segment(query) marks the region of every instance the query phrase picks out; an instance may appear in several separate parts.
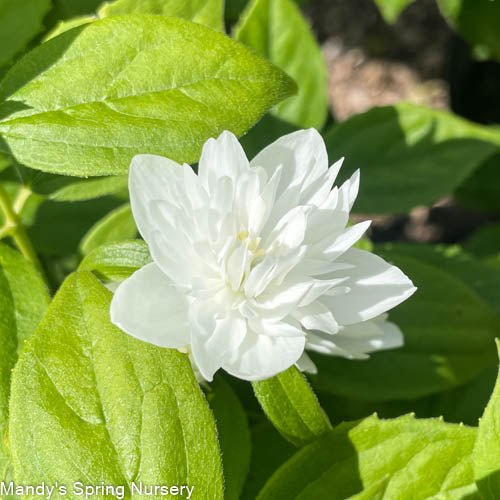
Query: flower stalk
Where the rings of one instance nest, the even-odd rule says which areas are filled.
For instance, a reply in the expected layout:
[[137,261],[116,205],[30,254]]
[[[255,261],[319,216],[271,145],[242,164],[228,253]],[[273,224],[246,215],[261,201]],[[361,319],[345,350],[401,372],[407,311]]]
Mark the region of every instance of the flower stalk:
[[20,219],[20,215],[25,204],[31,193],[31,191],[28,186],[23,186],[18,193],[13,204],[3,186],[0,185],[0,208],[4,216],[4,224],[0,229],[0,239],[10,236],[24,257],[32,263],[44,279],[46,281],[45,273],[30,240],[27,235],[26,230]]

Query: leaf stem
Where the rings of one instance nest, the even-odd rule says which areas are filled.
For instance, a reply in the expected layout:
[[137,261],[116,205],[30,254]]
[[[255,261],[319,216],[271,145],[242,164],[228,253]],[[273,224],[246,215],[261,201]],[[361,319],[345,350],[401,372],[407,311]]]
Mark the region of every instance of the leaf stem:
[[23,186],[20,190],[13,204],[11,202],[8,195],[3,186],[0,185],[0,208],[4,215],[5,221],[4,225],[0,230],[0,238],[11,236],[18,248],[25,258],[31,262],[41,275],[47,283],[44,271],[23,225],[19,217],[23,207],[32,192],[28,186]]

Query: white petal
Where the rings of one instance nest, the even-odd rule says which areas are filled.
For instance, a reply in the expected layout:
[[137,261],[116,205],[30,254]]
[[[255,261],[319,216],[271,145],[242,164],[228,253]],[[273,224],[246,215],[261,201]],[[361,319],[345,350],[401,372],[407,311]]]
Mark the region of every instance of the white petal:
[[303,243],[305,236],[307,225],[307,217],[312,207],[304,206],[298,206],[287,213],[277,224],[262,246],[265,248],[270,248],[274,250],[287,249],[294,249]]
[[325,296],[321,299],[329,307],[338,323],[342,325],[349,325],[373,318],[389,310],[402,302],[414,293],[416,289],[406,275],[398,268],[389,264],[379,257],[369,252],[352,248],[343,254],[340,262],[355,265],[352,269],[332,273],[327,277],[332,278],[344,276],[350,276],[344,284],[350,289],[349,293],[331,297]]
[[248,160],[237,138],[230,131],[223,131],[217,139],[210,138],[203,147],[198,169],[200,179],[201,183],[209,193],[213,193],[218,178],[225,176],[229,176],[234,182],[249,165]]
[[265,168],[270,179],[277,167],[283,164],[283,170],[277,194],[278,197],[293,186],[300,186],[301,192],[328,170],[328,158],[324,142],[320,134],[314,129],[307,130],[300,130],[284,136],[262,150],[251,162],[251,166],[259,166]]
[[339,331],[339,327],[330,310],[319,301],[316,301],[309,305],[296,309],[293,313],[293,317],[299,321],[303,327],[309,330],[317,330],[325,332],[329,334],[335,334]]
[[236,316],[229,316],[225,318],[217,320],[213,331],[206,337],[193,328],[192,343],[191,345],[193,357],[200,372],[206,380],[211,381],[215,372],[222,366],[224,360],[228,354],[236,351],[243,341],[245,337],[247,329],[245,320]]
[[358,242],[371,224],[371,221],[364,221],[349,227],[331,241],[327,240],[324,242],[319,243],[319,245],[327,244],[326,248],[322,252],[325,257],[330,261],[334,260]]
[[274,337],[263,335],[248,331],[245,339],[239,347],[234,356],[230,360],[225,360],[222,366],[222,368],[232,375],[242,379],[252,381],[265,379],[273,376],[285,370],[296,363],[301,356],[304,350],[305,340],[305,336],[295,337]]
[[318,373],[318,372],[317,368],[315,364],[311,359],[305,351],[296,363],[297,368],[302,372],[307,373],[313,374],[314,375]]
[[178,348],[190,343],[190,330],[188,320],[188,303],[185,295],[179,293],[173,283],[159,268],[156,264],[152,263],[143,267],[119,285],[113,297],[110,310],[112,322],[126,332],[136,338],[163,347]]
[[190,210],[190,201],[187,196],[185,186],[185,178],[189,179],[193,182],[197,182],[196,176],[192,177],[185,174],[185,168],[173,161],[160,156],[150,155],[137,155],[132,160],[129,172],[129,188],[132,211],[139,231],[145,240],[149,240],[150,234],[155,227],[155,215],[149,208],[149,202],[156,200],[165,200],[170,203],[174,202],[178,205],[182,204],[185,210]]
[[358,168],[352,175],[349,180],[345,181],[341,187],[340,190],[345,192],[349,201],[349,210],[351,210],[354,203],[357,197],[359,191],[360,177],[360,172]]
[[360,351],[367,353],[383,350],[401,347],[404,343],[404,339],[403,334],[397,325],[391,322],[383,321],[381,322],[376,319],[343,327],[337,339],[340,346],[347,350]]

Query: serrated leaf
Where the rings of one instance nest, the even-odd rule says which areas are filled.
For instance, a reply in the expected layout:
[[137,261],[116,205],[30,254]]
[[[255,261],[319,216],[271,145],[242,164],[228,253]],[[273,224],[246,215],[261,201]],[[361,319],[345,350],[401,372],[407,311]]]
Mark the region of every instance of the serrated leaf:
[[134,239],[137,235],[137,228],[133,217],[131,208],[129,203],[127,203],[113,210],[91,227],[80,243],[80,252],[84,255],[86,255],[96,248],[102,245],[109,244],[125,240]]
[[219,31],[224,31],[223,13],[224,9],[224,0],[117,0],[106,3],[97,11],[100,18],[136,13],[161,15],[181,18],[205,25]]
[[438,0],[438,4],[443,14],[454,28],[470,43],[474,50],[476,56],[481,59],[500,59],[500,34],[498,28],[500,21],[500,3],[496,0]]
[[298,85],[298,95],[277,106],[275,113],[278,117],[303,128],[314,127],[319,129],[323,126],[327,116],[327,73],[324,59],[310,27],[297,6],[292,0],[252,0],[246,8],[234,33],[235,38],[263,55],[294,78]]
[[343,500],[370,487],[389,476],[383,498],[389,498],[422,500],[460,487],[469,486],[473,483],[473,475],[471,455],[477,429],[451,424],[446,424],[438,420],[416,420],[410,416],[385,421],[373,416],[359,422],[342,424],[324,436],[301,450],[273,475],[258,496],[258,500],[292,500],[296,499]]
[[399,16],[406,7],[411,4],[415,0],[374,0],[379,9],[382,15],[387,22],[392,23],[396,22]]
[[10,456],[6,443],[6,437],[8,422],[8,406],[10,391],[11,372],[14,367],[25,340],[29,338],[42,318],[50,300],[47,288],[36,270],[18,253],[4,244],[0,244],[0,392],[0,479],[4,480],[8,477],[10,466]]
[[354,206],[355,211],[361,213],[391,213],[406,212],[418,205],[428,205],[451,193],[478,167],[497,150],[500,139],[500,135],[497,130],[472,123],[452,114],[406,103],[389,107],[375,108],[332,127],[324,136],[332,162],[345,155],[346,160],[340,173],[339,182],[347,178],[357,169],[361,169],[360,193]]
[[270,420],[283,437],[297,446],[302,446],[318,438],[331,429],[329,419],[321,407],[315,395],[304,376],[294,366],[287,370],[269,379],[252,383],[255,394],[262,408]]
[[227,129],[240,136],[269,108],[295,91],[295,83],[280,70],[238,43],[219,33],[195,23],[175,18],[136,14],[105,19],[70,30],[36,48],[17,63],[4,78],[0,87],[0,95],[5,101],[0,107],[0,150],[13,154],[19,162],[36,169],[74,176],[90,176],[126,173],[132,157],[139,153],[159,154],[181,162],[191,163],[198,160],[203,142]]
[[83,258],[78,270],[87,271],[91,271],[104,281],[121,281],[128,277],[134,272],[152,261],[147,244],[141,240],[133,240],[135,241],[122,242],[98,247]]
[[126,498],[130,498],[130,486],[133,481],[156,485],[188,485],[195,488],[191,499],[223,499],[223,478],[214,420],[192,371],[188,357],[175,350],[163,349],[133,339],[111,324],[109,318],[110,293],[88,271],[74,274],[65,281],[33,337],[27,342],[13,375],[10,409],[10,438],[16,481],[25,484],[52,483],[54,478],[64,485],[84,479],[87,484],[104,484],[127,485]]
[[417,292],[409,299],[391,311],[389,319],[398,325],[403,332],[405,344],[402,348],[372,354],[369,360],[354,361],[317,355],[313,357],[318,369],[318,375],[312,377],[313,385],[317,390],[368,401],[385,401],[393,399],[410,399],[425,396],[447,390],[465,383],[478,375],[489,365],[495,364],[494,339],[500,332],[499,319],[489,304],[465,281],[430,262],[384,248],[380,254],[385,259],[404,269],[418,288]]
[[247,417],[244,409],[231,387],[219,374],[214,379],[207,391],[207,399],[212,410],[215,418],[222,455],[225,484],[224,500],[238,500],[248,473],[251,453],[251,440]]
[[43,18],[51,7],[51,0],[25,0],[21,2],[18,0],[0,0],[0,67],[8,63],[16,55],[41,31],[43,26],[42,22]]
[[[479,423],[478,434],[473,454],[474,462],[474,477],[482,498],[485,500],[496,500],[498,492],[500,491],[500,438],[498,432],[500,425],[500,375],[496,383],[492,396]],[[500,341],[497,339],[497,348],[500,356]]]

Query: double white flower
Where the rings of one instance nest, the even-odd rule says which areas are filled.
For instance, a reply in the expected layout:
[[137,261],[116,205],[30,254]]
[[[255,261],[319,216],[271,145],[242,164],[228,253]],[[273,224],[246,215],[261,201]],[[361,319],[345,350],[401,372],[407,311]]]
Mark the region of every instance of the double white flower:
[[358,171],[339,188],[332,187],[342,162],[338,162],[329,168],[325,145],[320,135],[311,129],[284,136],[266,148],[249,162],[237,139],[227,131],[205,143],[199,165],[199,176],[187,165],[180,165],[166,158],[149,155],[136,156],[131,163],[129,185],[132,209],[139,231],[149,246],[154,262],[140,269],[118,287],[111,305],[111,320],[130,335],[159,346],[189,350],[202,376],[209,381],[220,367],[241,379],[258,380],[272,376],[297,363],[302,369],[315,369],[303,349],[353,358],[365,358],[370,351],[402,345],[402,333],[381,315],[407,298],[416,290],[413,284],[400,270],[369,252],[352,248],[369,226],[369,221],[346,228],[350,210],[358,194],[359,176]]

